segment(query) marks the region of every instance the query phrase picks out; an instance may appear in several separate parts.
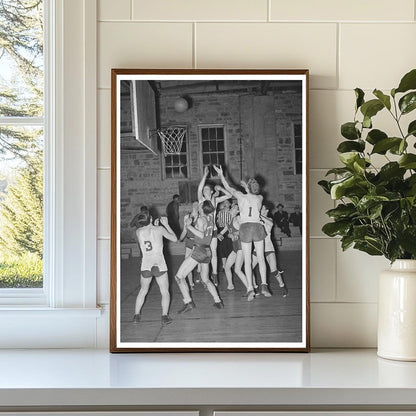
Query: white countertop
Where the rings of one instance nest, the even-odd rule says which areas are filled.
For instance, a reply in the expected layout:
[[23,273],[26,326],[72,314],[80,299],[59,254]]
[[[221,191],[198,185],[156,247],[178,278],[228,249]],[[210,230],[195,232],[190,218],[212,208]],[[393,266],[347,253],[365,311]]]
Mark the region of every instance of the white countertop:
[[31,406],[85,406],[90,405],[113,406],[122,405],[126,406],[231,405],[329,405],[416,405],[416,363],[397,362],[378,358],[375,350],[334,350],[315,350],[310,353],[254,353],[204,354],[200,353],[134,354],[111,354],[104,350],[0,350],[0,407]]

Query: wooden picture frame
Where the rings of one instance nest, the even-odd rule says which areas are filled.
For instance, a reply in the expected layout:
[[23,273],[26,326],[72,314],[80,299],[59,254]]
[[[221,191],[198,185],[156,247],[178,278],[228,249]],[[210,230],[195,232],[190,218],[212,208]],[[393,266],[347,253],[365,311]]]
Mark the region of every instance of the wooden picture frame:
[[[193,70],[113,69],[111,90],[112,152],[110,351],[115,352],[254,352],[287,351],[308,352],[310,348],[308,154],[308,70]],[[261,272],[248,279],[242,278],[250,273],[249,263],[255,260],[247,250],[253,250],[255,244],[258,250]],[[241,210],[240,218],[235,220],[237,208],[230,212],[221,204],[222,213],[210,213],[218,201],[227,199]],[[209,183],[222,186],[216,200],[212,199],[210,189],[200,184],[206,167]],[[174,241],[173,235],[181,233],[186,225],[189,258],[183,266],[185,248],[184,243]],[[265,264],[261,255],[264,229],[271,236],[278,265],[273,262],[273,248],[266,240]],[[201,188],[210,202],[195,204],[193,218],[186,220],[194,202],[201,196]],[[234,257],[243,274],[241,280],[229,269]],[[216,236],[230,220],[222,239],[217,237],[217,251],[213,245]],[[162,234],[171,240],[163,239],[163,256],[156,254]],[[196,265],[190,281],[183,273]],[[258,212],[262,203],[270,210],[261,216]],[[214,166],[223,166],[225,183]],[[174,194],[179,194],[179,202],[170,203]],[[217,264],[212,264],[212,252],[217,253]],[[254,205],[253,221],[247,203]],[[256,178],[241,187],[239,181]],[[226,255],[225,268],[221,271],[222,257]],[[168,211],[169,220],[161,219]],[[258,293],[251,292],[258,284]],[[241,239],[242,252],[237,245]],[[239,221],[243,228],[237,231]]]

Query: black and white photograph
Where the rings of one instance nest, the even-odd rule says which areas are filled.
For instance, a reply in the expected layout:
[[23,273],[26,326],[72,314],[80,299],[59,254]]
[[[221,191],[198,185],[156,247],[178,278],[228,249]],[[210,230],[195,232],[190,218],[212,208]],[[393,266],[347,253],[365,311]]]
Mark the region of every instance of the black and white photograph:
[[149,351],[309,351],[309,270],[307,170],[308,70],[213,71],[201,70],[148,70],[112,69],[112,190],[111,261],[111,317],[110,348],[112,352]]

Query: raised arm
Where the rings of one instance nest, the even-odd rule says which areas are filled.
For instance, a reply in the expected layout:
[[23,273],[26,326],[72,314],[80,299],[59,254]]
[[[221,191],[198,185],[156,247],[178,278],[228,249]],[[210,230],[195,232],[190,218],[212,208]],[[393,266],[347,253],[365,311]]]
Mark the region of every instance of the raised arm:
[[171,228],[168,223],[167,217],[161,217],[160,220],[160,222],[163,226],[161,229],[163,237],[173,242],[177,242],[177,238],[175,234]]
[[218,174],[225,189],[225,190],[231,194],[231,196],[237,196],[237,193],[238,191],[231,187],[226,180],[224,176],[223,171],[221,166],[217,167],[215,164],[213,167]]
[[179,241],[183,241],[186,235],[187,231],[187,224],[186,226],[187,220],[190,216],[191,215],[187,214],[184,217],[184,227],[179,238]]
[[204,173],[198,186],[197,197],[198,195],[198,201],[201,201],[203,197],[203,188],[205,184],[209,170],[207,165],[204,170]]
[[216,203],[218,204],[232,197],[232,194],[225,189],[219,185],[216,185],[215,188],[216,191],[221,192],[225,195],[220,196],[222,197],[217,196],[216,199]]

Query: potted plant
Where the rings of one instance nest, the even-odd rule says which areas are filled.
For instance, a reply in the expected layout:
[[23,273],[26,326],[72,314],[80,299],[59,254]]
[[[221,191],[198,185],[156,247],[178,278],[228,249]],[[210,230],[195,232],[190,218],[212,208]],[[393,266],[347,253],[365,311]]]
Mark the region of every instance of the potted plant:
[[[331,237],[340,237],[342,249],[354,248],[372,255],[383,256],[391,261],[391,269],[382,273],[379,282],[378,355],[385,358],[416,361],[416,154],[415,150],[416,120],[404,122],[405,116],[416,109],[416,68],[402,77],[398,87],[392,89],[388,95],[376,88],[373,92],[373,97],[367,101],[363,89],[356,88],[355,114],[353,120],[341,125],[341,134],[345,140],[340,143],[337,149],[342,166],[329,170],[326,175],[335,175],[335,179],[319,181],[319,185],[337,202],[337,206],[326,213],[333,220],[322,227],[324,233]],[[388,112],[394,121],[395,131],[386,133],[373,126],[373,117],[381,111]],[[375,158],[385,158],[385,164],[375,163]]]

